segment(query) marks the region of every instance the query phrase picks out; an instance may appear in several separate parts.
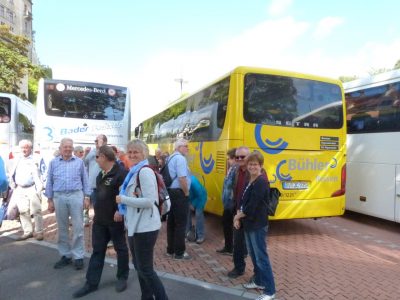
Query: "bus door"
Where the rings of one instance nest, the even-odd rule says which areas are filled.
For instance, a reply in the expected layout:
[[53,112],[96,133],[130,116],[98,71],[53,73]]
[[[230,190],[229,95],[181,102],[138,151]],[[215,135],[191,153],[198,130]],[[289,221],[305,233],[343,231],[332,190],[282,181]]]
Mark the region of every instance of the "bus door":
[[0,95],[0,154],[6,164],[10,156],[11,152],[12,140],[15,134],[15,126],[12,125],[15,123],[12,117],[12,98]]

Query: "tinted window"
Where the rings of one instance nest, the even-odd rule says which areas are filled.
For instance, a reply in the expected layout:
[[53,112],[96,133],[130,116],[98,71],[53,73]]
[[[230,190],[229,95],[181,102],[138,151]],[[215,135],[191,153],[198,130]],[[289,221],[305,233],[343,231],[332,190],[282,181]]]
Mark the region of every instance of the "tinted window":
[[247,122],[259,124],[266,124],[276,126],[319,128],[341,128],[343,124],[343,116],[341,88],[337,85],[310,80],[280,76],[257,74],[246,74],[245,79],[244,102],[244,118]]
[[346,95],[347,117],[347,125],[348,133],[382,132],[396,131],[400,131],[400,83],[395,83],[348,93]]
[[27,135],[29,136],[33,134],[33,129],[34,129],[32,124],[28,117],[20,113],[19,112],[18,121],[18,130],[19,134],[23,135]]
[[126,100],[126,89],[120,88],[111,88],[102,86],[82,85],[63,83],[45,83],[45,107],[46,115],[71,118],[79,118],[103,120],[115,120],[119,121],[123,119]]
[[197,93],[185,100],[171,107],[165,111],[146,121],[137,128],[137,132],[142,139],[149,143],[162,142],[169,142],[178,138],[182,137],[192,141],[207,141],[218,140],[225,122],[227,103],[229,91],[229,78],[227,78]]
[[9,98],[1,97],[0,98],[0,123],[9,123],[11,119],[11,102]]

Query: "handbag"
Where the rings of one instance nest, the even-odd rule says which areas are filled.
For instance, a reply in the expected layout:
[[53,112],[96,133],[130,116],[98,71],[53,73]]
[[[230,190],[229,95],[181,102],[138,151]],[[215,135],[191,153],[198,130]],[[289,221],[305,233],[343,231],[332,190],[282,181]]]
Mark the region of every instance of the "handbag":
[[267,202],[267,211],[269,216],[275,216],[275,214],[277,207],[279,203],[279,197],[281,196],[281,192],[276,188],[270,188],[269,190]]
[[186,239],[190,242],[195,242],[197,239],[197,237],[195,225],[192,225],[190,229],[187,233],[186,235]]

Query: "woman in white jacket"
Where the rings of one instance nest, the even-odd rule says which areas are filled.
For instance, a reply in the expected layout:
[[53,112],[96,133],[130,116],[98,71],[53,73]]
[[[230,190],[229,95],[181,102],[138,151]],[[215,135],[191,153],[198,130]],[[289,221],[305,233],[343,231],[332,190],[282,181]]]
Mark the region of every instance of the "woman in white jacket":
[[[149,153],[148,146],[142,141],[137,139],[129,142],[127,146],[127,150],[128,158],[132,161],[133,165],[125,179],[121,189],[120,195],[116,197],[116,201],[119,205],[119,210],[125,217],[125,223],[128,233],[128,240],[134,266],[137,272],[142,293],[141,300],[153,299],[160,300],[168,299],[163,285],[157,274],[154,270],[153,263],[154,248],[161,225],[159,210],[156,205],[158,205],[158,190],[156,178],[153,170],[148,167],[148,162],[147,158]],[[138,176],[139,174],[140,188],[138,185]]]

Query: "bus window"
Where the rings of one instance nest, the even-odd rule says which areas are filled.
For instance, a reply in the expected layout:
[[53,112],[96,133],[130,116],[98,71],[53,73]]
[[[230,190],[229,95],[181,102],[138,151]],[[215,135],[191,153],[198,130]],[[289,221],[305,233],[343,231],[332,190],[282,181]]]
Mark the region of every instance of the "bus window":
[[52,116],[89,119],[98,120],[103,120],[122,121],[124,114],[126,99],[126,93],[121,90],[110,88],[101,88],[88,85],[83,87],[81,86],[74,86],[70,84],[62,84],[46,83],[45,88],[45,110],[47,115]]
[[1,97],[0,98],[0,123],[9,123],[11,119],[11,102],[9,98]]
[[324,129],[337,129],[343,127],[343,113],[340,86],[333,84],[304,79],[280,76],[260,74],[248,74],[245,78],[244,103],[244,117],[246,121],[251,123],[272,125],[276,126],[301,127],[306,127]]

